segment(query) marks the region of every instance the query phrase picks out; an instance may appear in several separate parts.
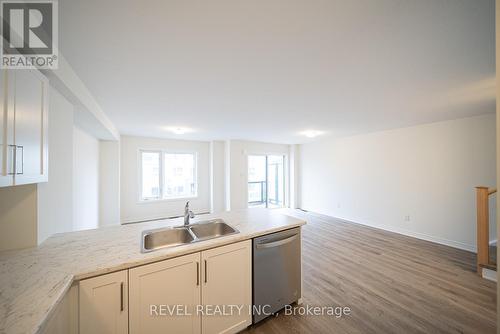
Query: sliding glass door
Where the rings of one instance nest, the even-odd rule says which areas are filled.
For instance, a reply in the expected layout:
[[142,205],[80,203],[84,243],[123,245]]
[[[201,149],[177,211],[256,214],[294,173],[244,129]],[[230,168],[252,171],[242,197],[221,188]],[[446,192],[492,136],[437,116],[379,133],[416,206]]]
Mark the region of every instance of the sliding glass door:
[[285,206],[285,156],[281,155],[248,155],[248,207],[278,208]]
[[284,156],[275,156],[271,155],[267,157],[267,181],[268,186],[267,207],[270,208],[276,208],[284,206],[284,195],[285,193],[284,188],[285,184],[284,163]]

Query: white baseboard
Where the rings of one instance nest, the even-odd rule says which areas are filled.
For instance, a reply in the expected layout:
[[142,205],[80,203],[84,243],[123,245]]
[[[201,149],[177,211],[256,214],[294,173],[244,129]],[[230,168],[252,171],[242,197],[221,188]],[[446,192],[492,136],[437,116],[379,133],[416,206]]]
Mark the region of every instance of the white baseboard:
[[326,214],[321,214],[323,215],[349,223],[358,224],[380,229],[391,232],[397,233],[403,235],[444,245],[468,251],[475,253],[477,250],[476,245],[469,244],[430,235],[405,229],[372,222],[360,219],[353,220],[343,217],[333,217]]
[[482,268],[482,277],[488,280],[492,281],[497,282],[497,273],[496,271],[485,268]]

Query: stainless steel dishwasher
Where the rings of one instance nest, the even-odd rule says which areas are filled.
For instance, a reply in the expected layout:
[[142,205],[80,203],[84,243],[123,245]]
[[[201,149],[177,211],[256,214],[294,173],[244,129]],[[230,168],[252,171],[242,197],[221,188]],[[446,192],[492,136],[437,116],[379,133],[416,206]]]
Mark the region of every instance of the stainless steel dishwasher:
[[301,251],[300,228],[295,228],[287,230],[253,239],[253,302],[254,306],[253,323],[257,323],[269,315],[262,312],[256,312],[255,310],[265,311],[265,313],[274,313],[278,311],[301,298]]

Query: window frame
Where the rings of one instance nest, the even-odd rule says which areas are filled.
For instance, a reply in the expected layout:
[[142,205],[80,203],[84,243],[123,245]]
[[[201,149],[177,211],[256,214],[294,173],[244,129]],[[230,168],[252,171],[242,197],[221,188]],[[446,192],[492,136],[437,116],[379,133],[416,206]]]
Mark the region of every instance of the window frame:
[[[138,183],[137,200],[138,204],[165,202],[171,202],[195,199],[199,199],[199,186],[198,163],[198,151],[192,150],[182,150],[160,149],[141,149],[138,150]],[[165,154],[191,154],[194,158],[194,171],[195,191],[194,195],[176,197],[166,198],[164,197],[165,177],[165,173],[164,169],[165,163]],[[160,199],[144,199],[142,195],[143,180],[142,159],[142,152],[151,153],[160,153]]]

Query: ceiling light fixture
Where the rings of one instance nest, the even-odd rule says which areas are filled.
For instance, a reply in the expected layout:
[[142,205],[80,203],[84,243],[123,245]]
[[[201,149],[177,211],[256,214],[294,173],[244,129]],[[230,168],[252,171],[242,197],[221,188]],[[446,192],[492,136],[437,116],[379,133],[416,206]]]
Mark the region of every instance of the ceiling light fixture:
[[167,127],[165,129],[173,133],[178,135],[182,135],[191,132],[193,132],[193,130],[189,128],[183,127]]
[[300,134],[309,138],[314,138],[323,134],[325,133],[323,131],[313,130],[306,130],[301,132],[300,133]]
[[174,132],[176,134],[177,134],[181,135],[186,133],[186,129],[182,128],[175,128],[171,131]]

